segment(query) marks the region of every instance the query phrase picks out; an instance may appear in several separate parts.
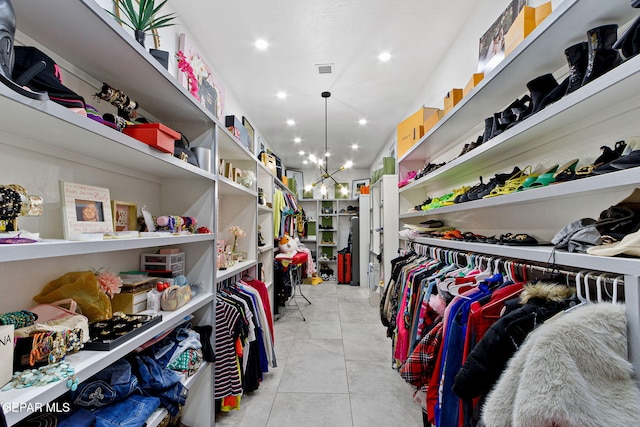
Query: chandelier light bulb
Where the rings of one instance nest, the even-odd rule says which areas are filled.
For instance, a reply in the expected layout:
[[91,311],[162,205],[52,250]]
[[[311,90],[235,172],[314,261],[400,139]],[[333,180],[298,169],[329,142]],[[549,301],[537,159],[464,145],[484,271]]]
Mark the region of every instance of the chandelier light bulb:
[[304,189],[306,190],[304,191],[311,191],[313,189],[313,185],[311,184],[307,184],[309,185],[306,185]]
[[342,195],[348,195],[349,191],[347,187],[345,186],[341,186],[340,192],[341,190]]
[[311,161],[313,163],[317,163],[317,159],[315,155],[314,154],[310,154],[309,157],[309,161]]
[[344,166],[345,168],[349,168],[353,166],[353,162],[350,160],[346,162]]
[[327,194],[327,188],[325,184],[323,183],[320,188],[320,191],[323,196]]

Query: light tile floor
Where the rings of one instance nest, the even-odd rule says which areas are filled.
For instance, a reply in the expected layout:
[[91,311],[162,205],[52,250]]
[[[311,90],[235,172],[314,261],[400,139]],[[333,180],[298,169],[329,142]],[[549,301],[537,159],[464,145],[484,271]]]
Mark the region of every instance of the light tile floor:
[[421,410],[412,400],[412,389],[391,367],[391,344],[379,319],[377,307],[369,305],[369,292],[367,288],[338,285],[334,282],[325,282],[317,286],[302,285],[302,291],[313,304],[309,305],[302,297],[297,299],[307,321],[303,321],[294,304],[280,309],[280,318],[275,324],[277,368],[270,368],[258,391],[243,396],[240,410],[216,415],[216,425],[220,427],[355,427],[422,426]]

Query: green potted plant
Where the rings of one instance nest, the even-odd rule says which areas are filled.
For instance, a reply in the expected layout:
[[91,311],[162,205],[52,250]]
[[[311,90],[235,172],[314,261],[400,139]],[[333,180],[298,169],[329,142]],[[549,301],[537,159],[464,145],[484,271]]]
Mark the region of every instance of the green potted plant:
[[156,6],[155,0],[113,0],[116,6],[116,10],[122,13],[126,19],[113,13],[108,11],[119,23],[133,29],[136,40],[143,46],[146,32],[160,28],[174,25],[173,21],[177,16],[172,13],[162,15],[158,15],[163,6],[169,1],[165,0]]

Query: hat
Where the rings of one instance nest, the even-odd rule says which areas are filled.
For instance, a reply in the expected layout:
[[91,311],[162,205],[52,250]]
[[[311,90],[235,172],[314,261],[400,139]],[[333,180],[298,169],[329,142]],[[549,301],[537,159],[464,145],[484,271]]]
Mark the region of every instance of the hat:
[[589,254],[601,256],[614,256],[623,254],[638,257],[640,257],[640,231],[626,235],[621,241],[614,243],[591,247],[587,251]]

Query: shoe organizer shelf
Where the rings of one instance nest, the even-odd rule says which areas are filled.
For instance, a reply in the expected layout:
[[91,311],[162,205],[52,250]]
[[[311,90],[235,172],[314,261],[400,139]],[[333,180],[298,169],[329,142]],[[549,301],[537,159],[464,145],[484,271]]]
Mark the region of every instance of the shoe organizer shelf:
[[[507,233],[527,233],[537,238],[541,246],[508,246],[418,237],[415,242],[441,247],[569,267],[607,272],[624,275],[631,359],[640,370],[640,260],[636,258],[602,257],[557,251],[547,242],[566,225],[580,218],[598,218],[600,212],[624,199],[640,184],[640,168],[634,168],[428,210],[409,211],[429,197],[436,198],[461,188],[479,183],[482,175],[485,183],[497,173],[509,173],[516,165],[522,170],[527,166],[547,168],[555,164],[563,165],[572,159],[579,159],[578,167],[589,165],[600,155],[600,146],[613,147],[617,141],[640,135],[640,124],[637,119],[640,109],[640,57],[634,57],[467,153],[459,155],[462,145],[475,139],[482,131],[484,118],[502,110],[525,93],[527,82],[542,74],[551,73],[561,82],[568,72],[564,49],[586,39],[587,30],[604,24],[619,24],[619,35],[624,31],[625,25],[637,15],[626,0],[614,0],[605,4],[596,0],[565,0],[508,56],[399,161],[400,177],[431,162],[445,165],[399,190],[399,224],[417,224],[428,219],[441,219],[447,225],[486,236]],[[405,247],[409,241],[400,239]],[[376,204],[372,202],[374,217]]]
[[[316,263],[322,262],[326,263],[337,261],[330,259],[337,256],[337,249],[347,247],[350,228],[349,220],[352,216],[357,215],[358,203],[358,199],[353,199],[304,199],[299,201],[308,217],[316,218],[315,227],[315,239],[300,239],[312,252],[316,254]],[[325,260],[318,259],[323,252],[329,259]],[[351,208],[349,213],[346,211]]]
[[[536,77],[559,69],[567,65],[563,52],[566,47],[585,40],[587,30],[597,26],[612,23],[624,24],[632,18],[634,11],[626,0],[613,0],[606,2],[606,6],[599,0],[563,0],[541,24],[537,27],[465,97],[417,143],[400,160],[399,176],[403,177],[406,172],[422,167],[426,159],[433,159],[449,150],[452,143],[462,138],[471,140],[480,133],[480,128],[474,129],[470,126],[480,126],[483,119],[493,113],[503,109],[526,91],[526,83]],[[556,54],[550,54],[551,47],[557,47]]]
[[[188,281],[201,284],[202,292],[178,311],[163,313],[163,321],[109,352],[82,351],[68,357],[79,381],[83,381],[130,352],[142,343],[182,322],[187,315],[194,314],[199,323],[214,324],[215,283],[254,268],[258,262],[257,239],[258,212],[256,187],[249,189],[216,173],[219,159],[231,160],[238,167],[258,173],[256,159],[234,139],[216,117],[207,110],[93,0],[54,2],[22,0],[13,3],[18,23],[17,43],[38,47],[56,60],[68,78],[66,84],[89,100],[105,81],[122,90],[140,104],[141,114],[184,133],[193,145],[212,148],[214,172],[207,172],[49,101],[32,100],[0,84],[0,143],[3,161],[1,183],[17,183],[44,199],[44,214],[39,217],[18,219],[19,228],[39,233],[44,241],[22,245],[3,245],[0,257],[3,283],[11,284],[11,297],[0,301],[0,312],[27,309],[36,304],[31,300],[46,283],[67,272],[107,266],[114,272],[137,269],[140,255],[168,246],[178,246],[185,254]],[[148,208],[153,214],[196,216],[198,224],[219,233],[149,238],[119,239],[90,242],[72,242],[63,239],[59,181],[77,182],[110,189],[110,199],[129,201]],[[248,260],[216,276],[215,265],[215,242],[230,225],[240,225],[248,232],[239,249],[249,253]],[[185,406],[183,421],[190,425],[213,425],[214,413],[212,368],[192,380],[193,390],[203,390],[204,398],[194,397],[200,404]],[[3,403],[47,403],[67,392],[66,384],[59,382],[47,386],[2,392],[0,399]],[[28,412],[8,412],[8,424],[12,426],[27,416]],[[58,31],[70,27],[75,31]]]

